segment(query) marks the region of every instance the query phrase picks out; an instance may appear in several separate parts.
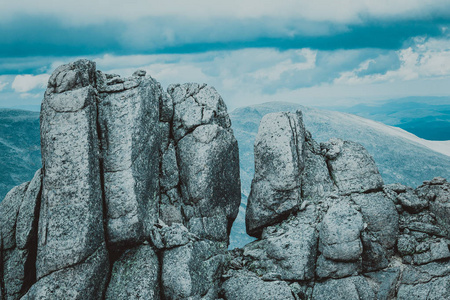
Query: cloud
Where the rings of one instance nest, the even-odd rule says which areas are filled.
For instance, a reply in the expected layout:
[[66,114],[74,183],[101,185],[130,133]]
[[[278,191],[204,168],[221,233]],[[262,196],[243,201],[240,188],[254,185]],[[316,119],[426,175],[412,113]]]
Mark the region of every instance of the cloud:
[[[219,50],[194,53],[175,53],[127,55],[108,54],[87,56],[97,62],[97,68],[108,73],[115,73],[128,77],[137,69],[144,69],[165,87],[172,83],[197,82],[215,86],[230,108],[269,101],[292,101],[309,105],[335,105],[363,101],[409,96],[448,96],[450,92],[448,88],[450,73],[450,40],[448,36],[437,38],[420,36],[407,41],[403,49],[379,49],[369,48],[355,49],[321,50],[309,48],[281,49],[275,47],[245,48],[233,50]],[[79,56],[47,58],[35,57],[10,59],[8,63],[22,68],[35,70],[27,75],[10,76],[6,81],[0,78],[0,82],[13,82],[11,88],[6,87],[0,94],[0,102],[7,91],[16,94],[3,99],[18,99],[25,97],[31,101],[33,97],[43,92],[48,77],[47,70],[53,70],[61,64],[76,60]],[[31,63],[29,68],[26,63],[27,59]],[[35,62],[41,61],[42,67]],[[3,64],[0,59],[0,71]]]
[[4,82],[0,81],[0,93],[9,83],[8,82]]
[[[129,19],[111,14],[111,18],[94,18],[96,22],[67,23],[70,17],[63,18],[64,8],[59,15],[51,9],[46,13],[27,14],[26,10],[19,14],[12,14],[0,20],[0,56],[4,58],[38,56],[42,57],[97,56],[108,53],[118,55],[189,53],[268,47],[282,50],[308,48],[319,50],[354,49],[367,48],[398,49],[411,37],[422,35],[437,37],[447,34],[445,28],[450,26],[450,8],[441,5],[439,10],[434,11],[435,5],[424,7],[415,14],[382,14],[383,10],[376,8],[363,8],[354,12],[346,6],[336,7],[335,2],[330,2],[324,8],[335,7],[335,15],[350,13],[345,22],[329,18],[311,17],[315,15],[291,14],[285,17],[274,8],[274,13],[257,13],[253,18],[250,12],[242,17],[226,13],[226,8],[223,14],[194,17],[188,13],[189,9],[178,16],[167,13],[154,16],[146,15]],[[75,11],[70,12],[76,16],[76,20],[83,19]],[[375,15],[366,11],[376,11]],[[310,6],[306,3],[305,10]]]
[[26,93],[30,91],[38,88],[43,89],[47,86],[47,83],[50,76],[49,74],[31,75],[26,74],[28,75],[17,75],[14,80],[12,84],[12,88],[17,92],[22,93]]
[[275,2],[271,0],[233,0],[223,1],[193,0],[189,1],[175,0],[162,2],[158,1],[139,0],[129,1],[125,4],[122,0],[102,0],[98,1],[80,0],[72,2],[45,0],[39,1],[27,0],[3,2],[0,12],[1,19],[7,20],[18,14],[43,15],[57,16],[67,24],[83,25],[100,23],[112,19],[128,22],[147,17],[152,18],[166,16],[173,20],[187,16],[192,19],[212,20],[230,17],[239,19],[252,18],[264,18],[271,17],[283,19],[291,18],[349,24],[361,22],[362,15],[372,18],[406,18],[410,19],[425,18],[432,15],[449,16],[450,4],[445,0],[424,1],[418,0],[345,0],[334,1],[324,0],[284,0]]
[[372,64],[376,64],[379,62],[375,59],[367,60],[360,63],[358,67],[350,71],[342,72],[340,76],[333,81],[337,84],[348,84],[352,85],[359,84],[365,84],[389,81],[391,82],[398,81],[404,81],[418,79],[450,77],[450,38],[440,39],[428,39],[424,37],[418,37],[414,39],[414,45],[410,47],[396,51],[399,63],[398,68],[388,70],[382,73],[364,74]]

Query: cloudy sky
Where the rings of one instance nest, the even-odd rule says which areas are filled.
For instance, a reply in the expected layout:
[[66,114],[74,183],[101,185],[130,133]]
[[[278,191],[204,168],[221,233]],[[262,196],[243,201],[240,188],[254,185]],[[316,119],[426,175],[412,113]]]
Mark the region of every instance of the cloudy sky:
[[140,67],[164,85],[179,82],[204,82],[214,86],[221,93],[230,109],[267,101],[286,101],[318,106],[345,105],[409,96],[450,96],[450,0],[307,0],[274,1],[270,0],[187,1],[119,0],[101,1],[79,0],[75,1],[18,0],[0,2],[0,107],[40,104],[50,72],[58,65],[81,58],[96,60],[99,69],[127,76]]

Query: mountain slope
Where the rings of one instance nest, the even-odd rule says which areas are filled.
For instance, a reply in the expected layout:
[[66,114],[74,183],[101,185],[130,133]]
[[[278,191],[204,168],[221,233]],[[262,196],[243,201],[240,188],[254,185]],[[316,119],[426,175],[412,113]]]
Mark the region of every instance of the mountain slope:
[[7,192],[13,187],[27,181],[31,180],[36,170],[40,168],[41,163],[40,146],[39,121],[39,113],[20,110],[0,109],[0,201],[2,201]]
[[[333,137],[337,137],[361,143],[374,158],[385,183],[394,183],[398,182],[410,186],[418,186],[425,180],[429,180],[436,176],[450,178],[450,157],[432,150],[424,145],[425,144],[447,153],[450,148],[450,142],[432,142],[421,139],[401,129],[345,113],[315,109],[291,103],[272,102],[253,106],[239,108],[230,113],[234,132],[239,144],[242,188],[244,206],[246,203],[246,198],[249,194],[251,182],[254,172],[253,145],[258,129],[261,118],[266,114],[274,112],[302,110],[304,121],[307,130],[311,132],[314,139],[319,142],[324,142]],[[245,234],[244,210],[243,206],[233,228],[231,238],[232,246],[240,247],[253,239]]]
[[398,99],[390,99],[380,103],[366,104],[360,104],[350,107],[329,107],[330,110],[350,113],[385,124],[399,127],[422,138],[429,140],[437,140],[439,141],[450,140],[450,97],[407,97]]

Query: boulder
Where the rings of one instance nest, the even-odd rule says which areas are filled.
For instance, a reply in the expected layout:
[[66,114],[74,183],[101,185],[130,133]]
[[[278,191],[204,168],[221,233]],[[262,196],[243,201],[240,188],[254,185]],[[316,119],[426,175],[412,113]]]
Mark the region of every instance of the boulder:
[[[107,217],[107,232],[108,240],[111,245],[136,244],[149,237],[153,225],[157,220],[159,200],[159,159],[158,150],[160,146],[159,115],[160,97],[164,92],[156,81],[149,77],[139,77],[134,80],[136,85],[127,90],[110,92],[106,91],[100,94],[98,105],[98,113],[99,135],[101,139],[103,161],[102,166]],[[121,77],[115,77],[116,81]]]
[[115,300],[120,299],[160,299],[159,274],[160,267],[157,255],[153,249],[148,245],[142,245],[125,251],[113,265],[111,278],[107,288],[105,299],[111,299]]
[[361,255],[363,250],[360,236],[363,229],[363,222],[362,215],[357,211],[351,207],[347,203],[341,202],[342,203],[337,203],[330,207],[323,219],[320,228],[319,250],[325,258],[338,261],[353,261],[358,260]]
[[295,299],[287,283],[283,281],[263,281],[257,277],[244,275],[245,276],[236,276],[229,279],[222,284],[222,290],[224,295],[224,299],[229,300],[249,300],[266,299],[289,300],[293,300]]
[[[105,246],[105,237],[103,223],[103,207],[97,127],[97,92],[95,88],[95,63],[82,60],[59,68],[52,76],[42,104],[41,115],[41,137],[44,172],[38,230],[38,242],[36,264],[36,276],[38,280],[31,294],[36,298],[42,298],[50,292],[54,295],[68,294],[67,298],[80,297],[89,298],[96,297],[98,290],[103,291],[103,286],[107,276],[108,256]],[[75,281],[74,288],[69,288]],[[71,295],[69,290],[75,293]]]
[[344,141],[340,139],[331,139],[330,141],[321,144],[322,151],[326,158],[332,179],[342,194],[349,194],[355,192],[380,191],[383,185],[383,181],[374,160],[363,146],[357,143],[349,141]]
[[301,174],[305,165],[303,154],[305,135],[301,113],[294,114],[290,113],[272,113],[263,117],[255,141],[254,153],[255,157],[255,172],[246,212],[246,226],[248,234],[257,237],[261,234],[263,228],[283,220],[301,204]]

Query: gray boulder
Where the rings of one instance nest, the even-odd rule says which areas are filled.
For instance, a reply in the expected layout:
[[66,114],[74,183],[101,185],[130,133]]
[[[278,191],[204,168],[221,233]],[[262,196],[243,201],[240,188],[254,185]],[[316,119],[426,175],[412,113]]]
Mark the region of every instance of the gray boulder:
[[326,258],[321,254],[316,261],[316,274],[318,278],[341,278],[353,275],[357,275],[361,272],[362,268],[362,264],[360,260],[358,261],[344,262],[331,260]]
[[164,92],[156,81],[149,77],[133,77],[127,81],[115,76],[116,83],[119,78],[125,82],[136,82],[130,88],[119,91],[105,91],[100,94],[98,106],[98,121],[102,148],[104,185],[107,216],[107,231],[108,239],[111,245],[136,244],[148,237],[153,225],[157,221],[159,198],[159,189],[158,180],[160,159],[158,153],[160,143],[159,116],[160,97]]
[[362,276],[355,276],[339,279],[330,279],[326,281],[322,282],[317,282],[314,287],[312,298],[314,300],[333,300],[337,299],[358,300],[364,299],[365,300],[376,300],[375,295],[369,284],[366,279]]
[[237,143],[231,131],[214,124],[215,125],[204,125],[196,127],[194,131],[186,136],[178,142],[177,154],[179,167],[180,185],[184,205],[183,206],[185,218],[190,231],[202,238],[219,241],[228,241],[228,234],[232,224],[238,213],[240,201],[239,160]]
[[383,185],[383,181],[374,160],[363,146],[357,143],[349,141],[343,141],[339,139],[332,139],[327,142],[320,145],[327,160],[332,179],[339,189],[342,194],[349,194],[355,192],[364,192],[376,190],[381,190]]
[[167,90],[173,101],[173,134],[176,142],[184,137],[187,133],[192,132],[197,126],[208,124],[215,124],[224,128],[230,128],[231,124],[224,101],[214,88],[205,84],[187,83],[182,85],[178,84],[170,85]]
[[344,202],[337,203],[330,207],[323,219],[320,228],[319,250],[325,258],[338,261],[351,261],[358,260],[361,255],[363,250],[360,236],[363,229],[364,229],[362,215],[348,204]]
[[[45,173],[43,180],[39,222],[36,274],[38,281],[34,286],[37,297],[43,293],[43,289],[51,289],[56,294],[65,292],[64,282],[72,284],[69,279],[71,273],[79,277],[76,289],[85,291],[84,297],[94,297],[89,292],[101,290],[108,272],[100,271],[108,264],[103,223],[102,185],[100,178],[100,166],[97,129],[97,92],[94,88],[95,63],[87,61],[80,61],[60,68],[52,76],[42,104],[41,117],[41,131],[42,157]],[[83,279],[86,278],[98,278],[97,282]],[[96,274],[86,274],[95,270]],[[89,285],[95,285],[95,289],[91,289]],[[89,259],[89,266],[84,266]],[[51,287],[47,284],[51,281]]]
[[302,173],[302,180],[301,178],[302,186],[302,196],[304,201],[318,201],[329,194],[337,192],[337,189],[331,178],[325,158],[322,154],[320,147],[312,138],[310,133],[306,131],[306,141],[303,154],[304,155],[305,167]]
[[107,258],[107,254],[105,245],[103,245],[81,263],[53,272],[44,277],[40,278],[28,291],[21,299],[24,300],[55,300],[64,299],[73,300],[96,299],[101,299],[103,296],[109,269],[109,262]]
[[261,122],[255,141],[254,153],[255,157],[255,172],[246,212],[246,226],[248,234],[257,237],[265,226],[271,225],[284,219],[301,204],[301,175],[305,164],[303,154],[305,135],[301,113],[294,114],[290,113],[275,113],[264,116]]
[[377,193],[359,194],[352,194],[351,199],[359,206],[364,221],[367,225],[365,232],[362,236],[362,241],[364,246],[363,261],[363,266],[366,271],[373,271],[387,267],[391,255],[393,251],[392,249],[395,245],[397,240],[399,229],[399,217],[397,211],[393,202],[385,197],[382,191]]
[[443,178],[437,177],[430,181],[425,183],[421,186],[417,188],[417,193],[420,198],[428,202],[430,206],[430,210],[435,216],[440,225],[446,229],[447,233],[447,237],[450,237],[450,183]]
[[271,300],[293,300],[295,299],[287,283],[283,281],[263,281],[255,276],[248,276],[247,274],[243,274],[243,276],[235,276],[225,281],[222,286],[222,290],[225,300],[260,300],[264,299]]
[[[275,280],[298,281],[311,280],[314,276],[317,247],[318,234],[315,226],[306,220],[301,214],[300,216],[285,221],[275,226],[266,227],[261,240],[256,241],[245,246],[243,254],[247,265],[250,265],[249,269],[264,278]],[[312,215],[314,208],[311,207],[303,213]]]
[[367,273],[364,275],[371,279],[373,286],[375,286],[376,298],[378,300],[384,300],[395,299],[395,296],[399,279],[400,279],[401,272],[400,268],[397,267],[388,269],[376,272]]
[[154,250],[148,245],[142,245],[135,248],[127,250],[121,256],[113,265],[111,278],[107,288],[105,299],[111,299],[115,300],[120,299],[160,299],[159,274],[160,268],[158,258]]
[[168,299],[216,299],[219,292],[219,287],[220,279],[225,261],[226,244],[222,243],[207,241],[200,241],[196,242],[191,242],[185,245],[167,250],[163,252],[161,281],[164,297]]

